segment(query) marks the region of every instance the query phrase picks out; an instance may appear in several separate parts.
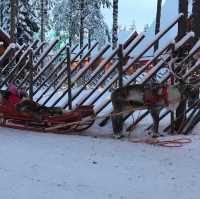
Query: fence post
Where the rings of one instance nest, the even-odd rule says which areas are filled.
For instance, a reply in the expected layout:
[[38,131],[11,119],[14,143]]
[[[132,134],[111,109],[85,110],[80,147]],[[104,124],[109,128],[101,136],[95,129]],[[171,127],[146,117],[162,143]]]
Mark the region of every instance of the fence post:
[[117,66],[118,72],[119,88],[123,87],[123,66],[125,62],[124,61],[123,49],[123,45],[121,44],[119,44],[119,47],[117,55],[118,53],[119,63]]
[[32,101],[33,99],[33,51],[31,48],[29,51],[29,97]]
[[71,84],[71,59],[70,48],[68,45],[66,49],[67,53],[67,68],[68,82],[68,105],[70,110],[72,110],[72,99]]
[[[171,113],[170,121],[171,123],[171,134],[174,134],[175,130],[175,115],[174,111],[172,112]],[[171,52],[171,64],[170,62],[171,66],[170,66],[173,71],[174,71],[175,67],[174,69],[174,64],[173,60],[175,56],[175,46],[173,46]],[[171,85],[174,85],[175,81],[174,77],[172,75],[171,77]]]

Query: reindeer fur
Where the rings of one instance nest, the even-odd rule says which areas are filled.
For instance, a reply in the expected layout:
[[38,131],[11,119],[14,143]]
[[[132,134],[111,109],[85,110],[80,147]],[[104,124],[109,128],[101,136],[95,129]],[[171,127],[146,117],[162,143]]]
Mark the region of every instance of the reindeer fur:
[[[134,110],[148,109],[152,117],[153,121],[153,128],[152,137],[158,137],[159,135],[158,129],[159,125],[159,118],[160,110],[165,107],[172,111],[176,110],[180,103],[188,97],[192,92],[190,86],[186,84],[180,84],[167,86],[163,84],[159,85],[154,83],[155,84],[146,85],[148,84],[142,85],[138,84],[126,86],[117,89],[112,93],[111,98],[112,103],[113,107],[112,122],[114,135],[122,136],[123,130],[123,118],[124,114],[116,114],[128,111],[135,109]],[[153,98],[151,97],[157,96],[157,100],[149,104],[147,100]],[[167,96],[162,96],[162,89],[166,86]]]

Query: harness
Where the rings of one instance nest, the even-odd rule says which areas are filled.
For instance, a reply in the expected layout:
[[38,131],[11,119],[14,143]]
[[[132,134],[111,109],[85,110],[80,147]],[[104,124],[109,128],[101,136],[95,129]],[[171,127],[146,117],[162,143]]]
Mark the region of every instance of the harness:
[[157,91],[156,94],[152,95],[149,97],[145,98],[145,96],[144,97],[145,99],[144,100],[145,105],[150,106],[155,105],[158,101],[163,100],[164,100],[164,102],[165,106],[169,106],[168,95],[168,87],[166,86],[162,86],[161,89],[161,94],[157,94],[159,93]]

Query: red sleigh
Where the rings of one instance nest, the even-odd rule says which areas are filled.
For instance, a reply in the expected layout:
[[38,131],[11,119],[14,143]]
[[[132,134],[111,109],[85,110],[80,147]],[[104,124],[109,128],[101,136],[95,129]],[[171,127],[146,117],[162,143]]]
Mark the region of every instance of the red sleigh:
[[85,130],[91,126],[94,122],[94,114],[93,107],[91,106],[82,106],[78,107],[74,110],[67,112],[66,111],[61,115],[53,115],[45,114],[42,116],[42,120],[39,121],[30,114],[19,112],[16,110],[15,105],[12,104],[7,101],[4,100],[4,101],[0,103],[0,126],[19,129],[25,130],[29,130],[41,132],[65,133],[67,133],[77,131],[81,131]]

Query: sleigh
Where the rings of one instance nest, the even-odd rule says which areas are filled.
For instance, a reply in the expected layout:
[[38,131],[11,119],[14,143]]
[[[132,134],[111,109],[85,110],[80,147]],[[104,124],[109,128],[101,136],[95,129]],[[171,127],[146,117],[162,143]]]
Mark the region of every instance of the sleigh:
[[15,106],[8,102],[9,101],[5,101],[0,103],[0,126],[5,127],[14,128],[24,130],[28,130],[41,132],[64,133],[78,132],[83,131],[90,127],[93,124],[94,120],[94,114],[93,107],[91,106],[82,106],[78,107],[74,110],[68,112],[64,111],[62,115],[54,114],[46,114],[42,115],[42,120],[40,120],[40,121],[33,117],[33,115],[17,111]]

